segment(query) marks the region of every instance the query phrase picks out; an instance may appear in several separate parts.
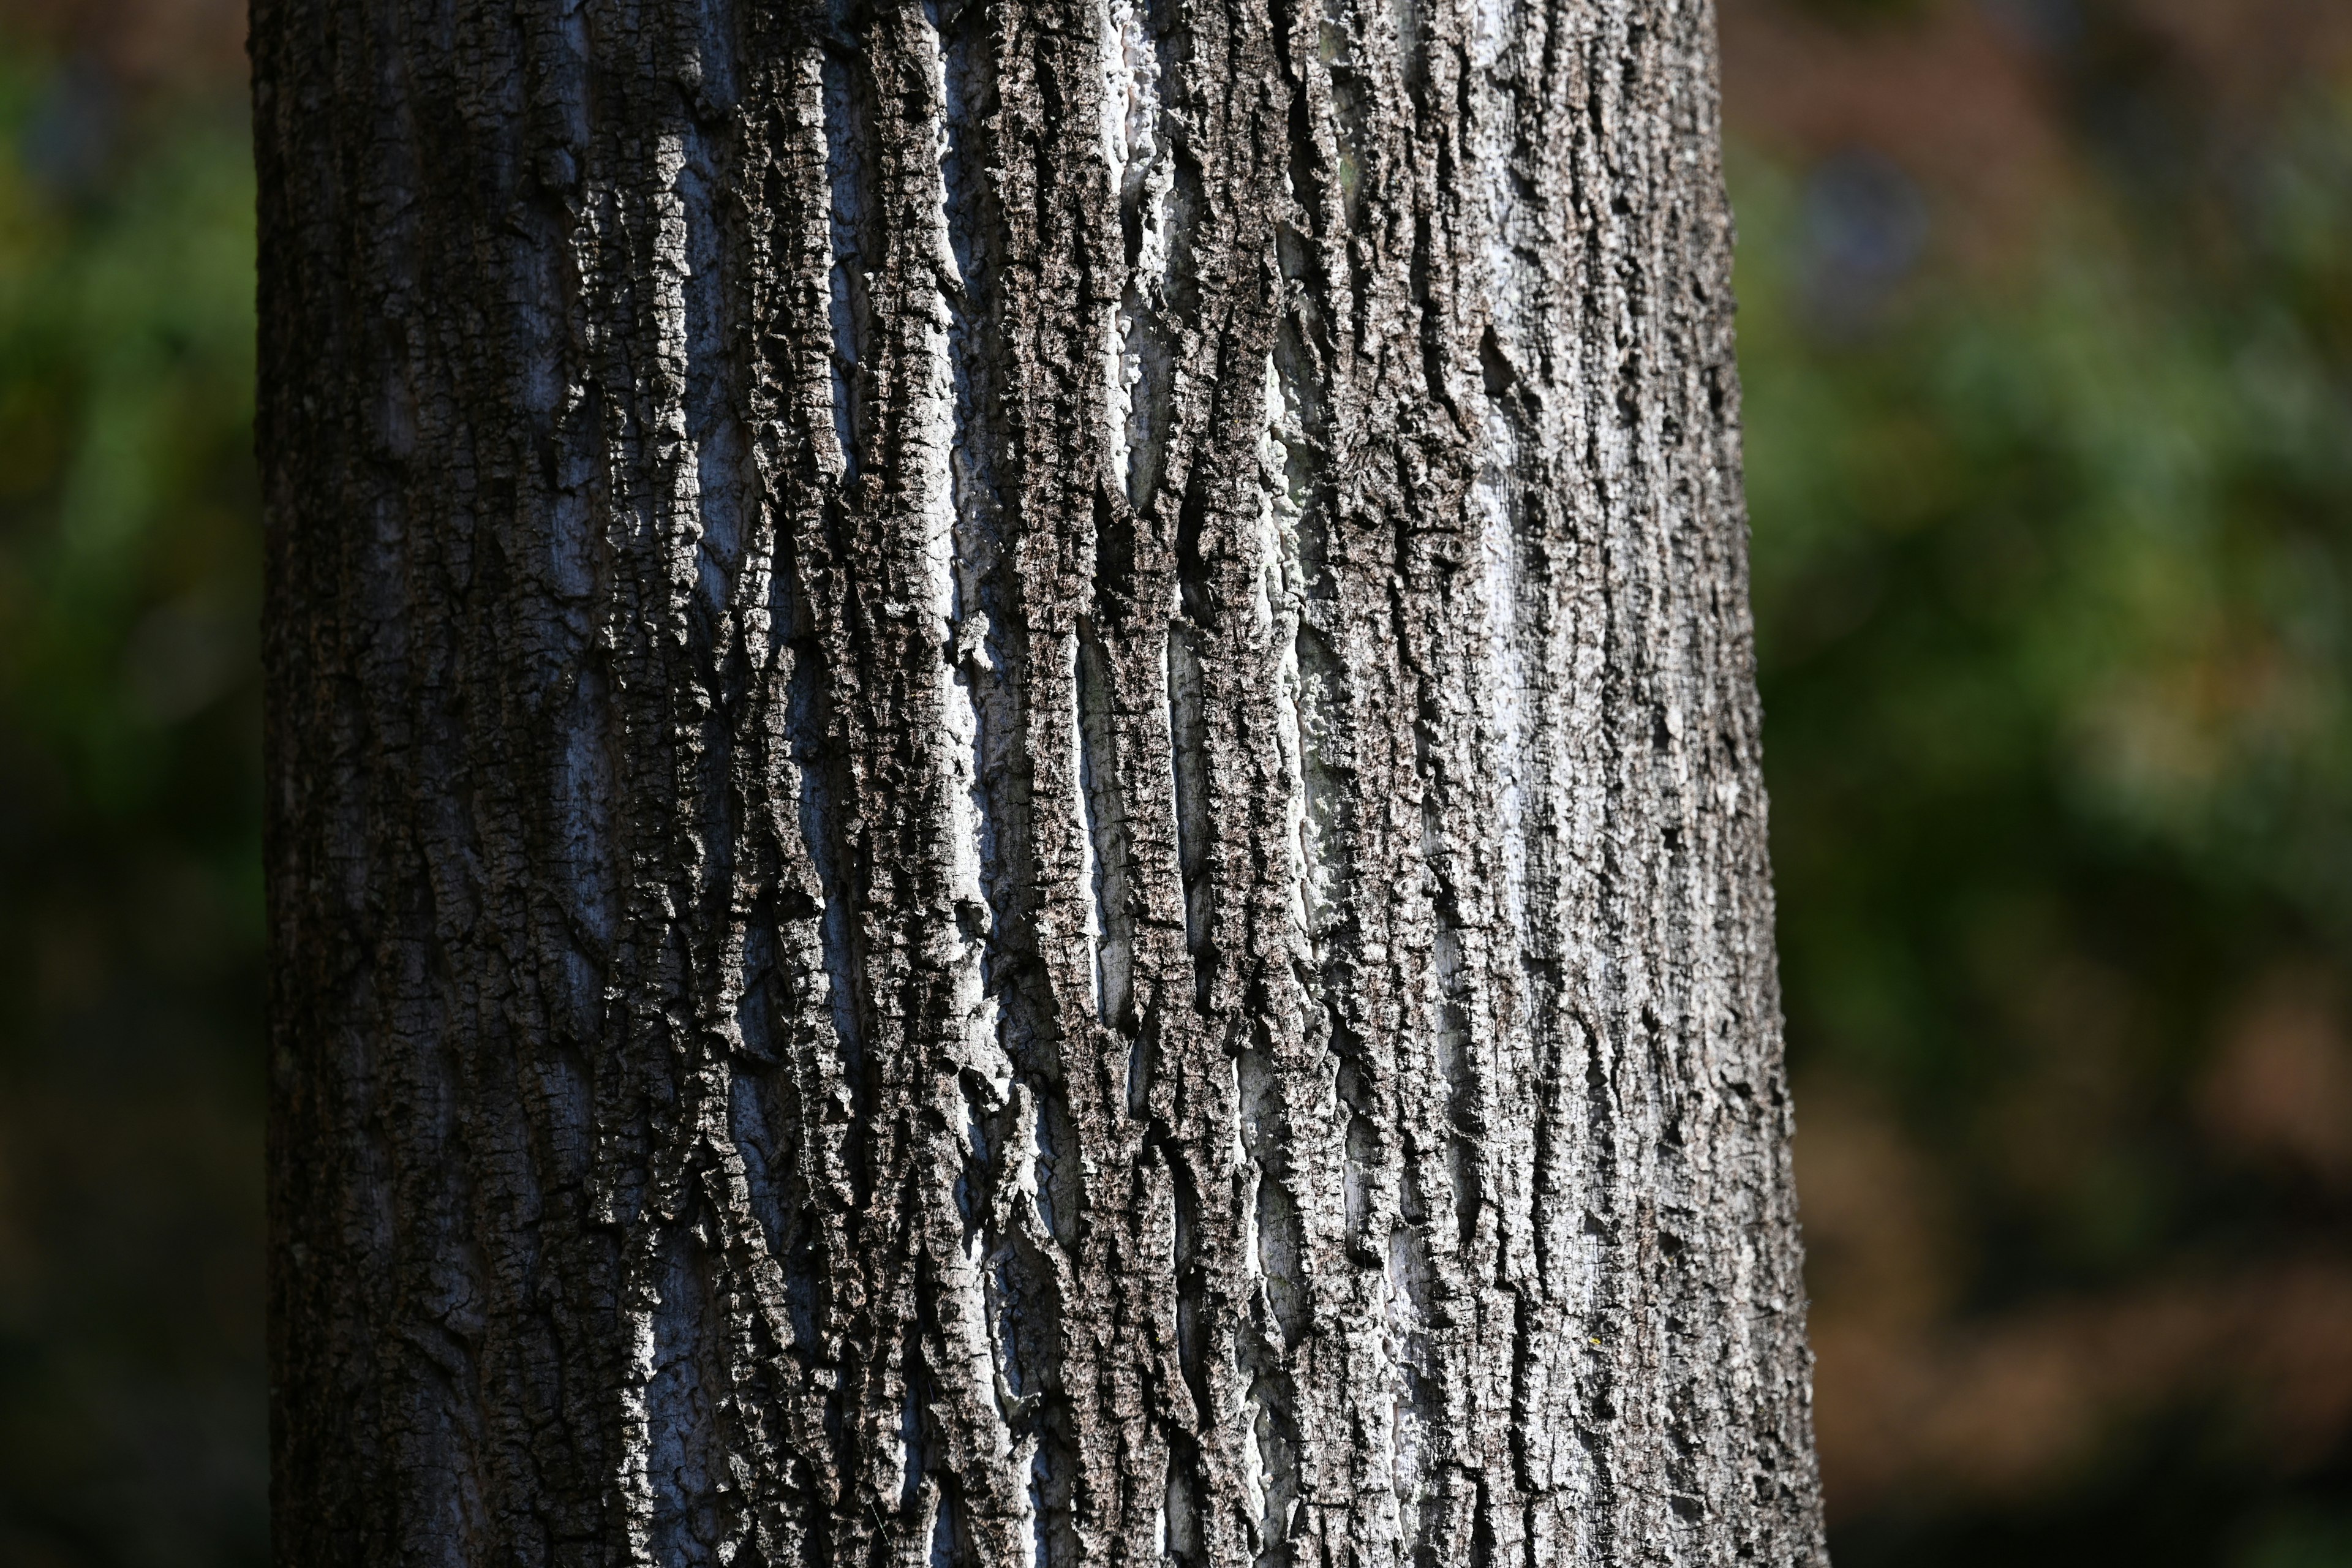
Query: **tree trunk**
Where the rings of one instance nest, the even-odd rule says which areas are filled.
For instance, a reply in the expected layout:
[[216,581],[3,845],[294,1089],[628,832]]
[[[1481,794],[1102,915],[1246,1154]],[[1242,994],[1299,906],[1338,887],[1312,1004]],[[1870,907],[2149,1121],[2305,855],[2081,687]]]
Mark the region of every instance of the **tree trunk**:
[[1767,883],[1710,11],[1705,0],[882,0],[835,5],[256,0],[268,588],[275,1521],[282,1564],[1513,1565],[1822,1563]]

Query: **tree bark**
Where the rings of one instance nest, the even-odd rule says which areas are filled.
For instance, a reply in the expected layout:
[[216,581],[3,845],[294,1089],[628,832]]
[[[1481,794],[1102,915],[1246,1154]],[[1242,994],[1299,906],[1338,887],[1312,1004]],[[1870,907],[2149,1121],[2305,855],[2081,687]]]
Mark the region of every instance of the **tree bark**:
[[255,0],[268,581],[274,1511],[282,1564],[1591,1564],[1822,1563],[1759,767],[1711,9],[1703,0],[843,0],[823,5]]

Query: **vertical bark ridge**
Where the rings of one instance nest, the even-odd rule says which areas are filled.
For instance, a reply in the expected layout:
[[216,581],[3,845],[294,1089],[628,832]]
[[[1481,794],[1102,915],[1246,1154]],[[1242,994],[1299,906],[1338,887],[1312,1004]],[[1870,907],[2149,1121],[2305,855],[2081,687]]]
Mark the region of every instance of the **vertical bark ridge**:
[[1820,1562],[1758,762],[1709,10],[1692,0],[1605,7],[1568,0],[825,0],[782,7],[527,0],[499,15],[259,0],[255,16],[270,552],[273,1290],[280,1552],[285,1562],[953,1565]]

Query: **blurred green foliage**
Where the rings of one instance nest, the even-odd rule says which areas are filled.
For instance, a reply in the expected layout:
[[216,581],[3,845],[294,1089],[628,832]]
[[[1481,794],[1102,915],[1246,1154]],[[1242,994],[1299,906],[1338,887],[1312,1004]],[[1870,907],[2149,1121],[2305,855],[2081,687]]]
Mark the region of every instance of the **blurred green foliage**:
[[0,49],[0,1561],[16,1564],[257,1564],[266,1557],[259,1258],[258,531],[251,457],[253,200],[241,106],[235,99],[131,102],[97,72]]
[[[1926,199],[1866,155],[1804,171],[1736,160],[1745,419],[1780,931],[1807,1208],[1807,1094],[1860,1096],[1881,1112],[1941,1197],[1931,1247],[1936,1313],[1962,1331],[2053,1301],[2106,1300],[2126,1321],[2133,1294],[2220,1279],[2281,1259],[2340,1270],[2352,1258],[2351,1126],[2297,1132],[2288,1106],[2279,1160],[2213,1131],[2213,1085],[2233,1016],[2270,977],[2294,973],[2323,992],[2344,977],[2352,903],[2352,97],[2319,92],[2227,160],[2150,192],[2117,178],[2055,216],[2034,255],[1989,273],[1961,274],[1916,240]],[[2352,1470],[2342,1418],[2283,1462],[2225,1432],[2248,1400],[2186,1377],[2155,1388],[2078,1463],[1993,1500],[1891,1496],[1840,1513],[1833,1544],[1846,1567],[2002,1560],[2352,1564]],[[1816,1275],[1825,1324],[1874,1312]],[[1833,1384],[1846,1363],[1824,1348],[1823,1405],[1877,1397]],[[2352,1345],[2352,1317],[2319,1331]]]

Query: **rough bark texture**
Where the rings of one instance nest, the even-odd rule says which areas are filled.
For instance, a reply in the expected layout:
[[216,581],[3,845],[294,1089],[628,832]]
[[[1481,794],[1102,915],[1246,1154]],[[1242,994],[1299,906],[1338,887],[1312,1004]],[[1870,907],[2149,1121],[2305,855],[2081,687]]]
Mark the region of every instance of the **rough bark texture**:
[[1822,1563],[1767,884],[1709,6],[1702,0],[845,0],[822,5],[256,0],[269,610],[276,1534],[283,1564],[1507,1565]]

